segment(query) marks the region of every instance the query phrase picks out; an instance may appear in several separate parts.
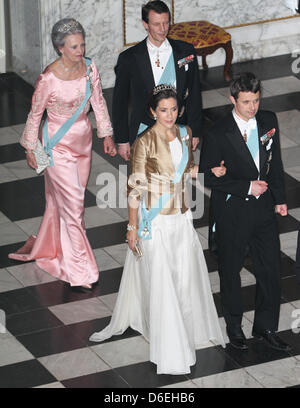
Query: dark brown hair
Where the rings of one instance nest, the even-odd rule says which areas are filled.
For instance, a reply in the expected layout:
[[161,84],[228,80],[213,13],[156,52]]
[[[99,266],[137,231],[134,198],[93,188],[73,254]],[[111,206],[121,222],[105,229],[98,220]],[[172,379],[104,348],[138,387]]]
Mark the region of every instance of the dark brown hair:
[[251,92],[256,93],[261,90],[261,82],[253,73],[249,72],[244,72],[235,75],[230,84],[230,91],[232,98],[233,96],[235,100],[237,100],[240,92]]
[[150,96],[148,104],[148,111],[150,116],[153,117],[151,110],[155,111],[161,100],[166,99],[173,98],[177,101],[177,105],[179,109],[180,103],[180,101],[177,93],[175,89],[164,89],[154,94],[152,93]]
[[148,24],[149,20],[149,13],[151,10],[159,14],[166,13],[170,14],[169,15],[169,21],[171,21],[171,14],[169,9],[167,5],[162,1],[158,0],[153,0],[155,1],[150,1],[142,7],[142,20],[146,23]]

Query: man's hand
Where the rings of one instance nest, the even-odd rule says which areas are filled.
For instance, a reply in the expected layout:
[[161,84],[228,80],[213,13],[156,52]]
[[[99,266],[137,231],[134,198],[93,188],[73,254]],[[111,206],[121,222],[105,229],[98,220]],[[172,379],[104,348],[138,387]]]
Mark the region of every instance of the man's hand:
[[104,153],[109,154],[111,156],[115,156],[117,153],[117,151],[113,140],[111,136],[108,136],[104,138]]
[[195,151],[199,143],[199,141],[200,141],[198,137],[193,137],[192,140],[192,150]]
[[125,143],[123,144],[119,144],[118,149],[118,153],[124,160],[128,161],[130,157],[130,145],[129,143]]
[[250,194],[254,196],[258,196],[263,194],[264,193],[265,193],[268,188],[268,184],[264,181],[258,180],[254,180],[256,181],[252,181],[251,189],[251,193]]
[[275,208],[275,212],[281,215],[282,216],[287,216],[288,213],[287,206],[286,204],[279,204],[281,205],[276,205]]
[[225,166],[224,165],[224,160],[222,160],[219,167],[215,167],[211,169],[211,170],[215,176],[219,178],[220,177],[224,176],[225,175],[227,170]]

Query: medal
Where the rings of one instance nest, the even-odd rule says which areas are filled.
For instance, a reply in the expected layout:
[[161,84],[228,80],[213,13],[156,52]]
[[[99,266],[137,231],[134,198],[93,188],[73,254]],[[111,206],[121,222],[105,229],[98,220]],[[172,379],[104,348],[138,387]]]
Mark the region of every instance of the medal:
[[160,66],[159,51],[157,53],[157,57],[155,63],[157,67],[161,67]]

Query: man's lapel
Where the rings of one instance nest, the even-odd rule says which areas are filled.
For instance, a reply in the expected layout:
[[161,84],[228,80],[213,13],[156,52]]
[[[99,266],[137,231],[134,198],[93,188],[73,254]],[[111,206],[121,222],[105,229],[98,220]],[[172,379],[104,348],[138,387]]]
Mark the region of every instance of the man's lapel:
[[185,80],[185,71],[184,67],[179,68],[178,61],[182,58],[186,56],[181,54],[175,41],[169,38],[168,38],[168,40],[172,48],[176,74],[176,86],[178,95],[181,96],[183,92]]
[[262,144],[261,141],[261,137],[270,129],[266,129],[262,120],[261,121],[261,116],[259,112],[258,113],[256,116],[257,123],[258,129],[259,146],[260,158],[260,171],[264,166],[268,156],[265,148]]
[[147,47],[147,39],[146,37],[139,45],[139,46],[136,51],[135,55],[136,63],[138,67],[138,71],[140,72],[143,79],[143,81],[148,92],[150,94],[155,86],[155,83],[152,68],[150,59]]
[[257,172],[257,168],[254,161],[252,156],[248,148],[238,127],[236,123],[232,114],[231,112],[228,125],[225,134],[231,144],[236,152],[239,156],[242,156],[243,161],[245,161],[251,168]]

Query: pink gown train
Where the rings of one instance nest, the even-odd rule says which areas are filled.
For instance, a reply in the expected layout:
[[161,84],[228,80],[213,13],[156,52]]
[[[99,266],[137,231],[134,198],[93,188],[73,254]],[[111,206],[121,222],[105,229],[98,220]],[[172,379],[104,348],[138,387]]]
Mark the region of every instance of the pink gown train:
[[[98,133],[98,137],[104,137],[112,134],[112,128],[102,90],[97,68],[92,61],[92,83],[93,87],[92,96],[77,120],[56,146],[52,149],[54,165],[46,169],[44,174],[45,182],[46,209],[37,236],[31,236],[22,248],[15,253],[9,254],[9,258],[24,261],[36,260],[38,266],[55,277],[67,282],[72,286],[88,285],[97,282],[99,274],[97,264],[86,234],[83,217],[84,213],[84,194],[90,171],[92,143],[92,128],[87,115],[91,103],[96,117]],[[40,123],[44,110],[47,109],[50,139],[67,119],[73,115],[84,99],[86,84],[85,75],[75,80],[66,81],[58,79],[47,67],[38,79],[32,101],[32,106],[20,144],[26,148],[34,149],[38,136]]]

